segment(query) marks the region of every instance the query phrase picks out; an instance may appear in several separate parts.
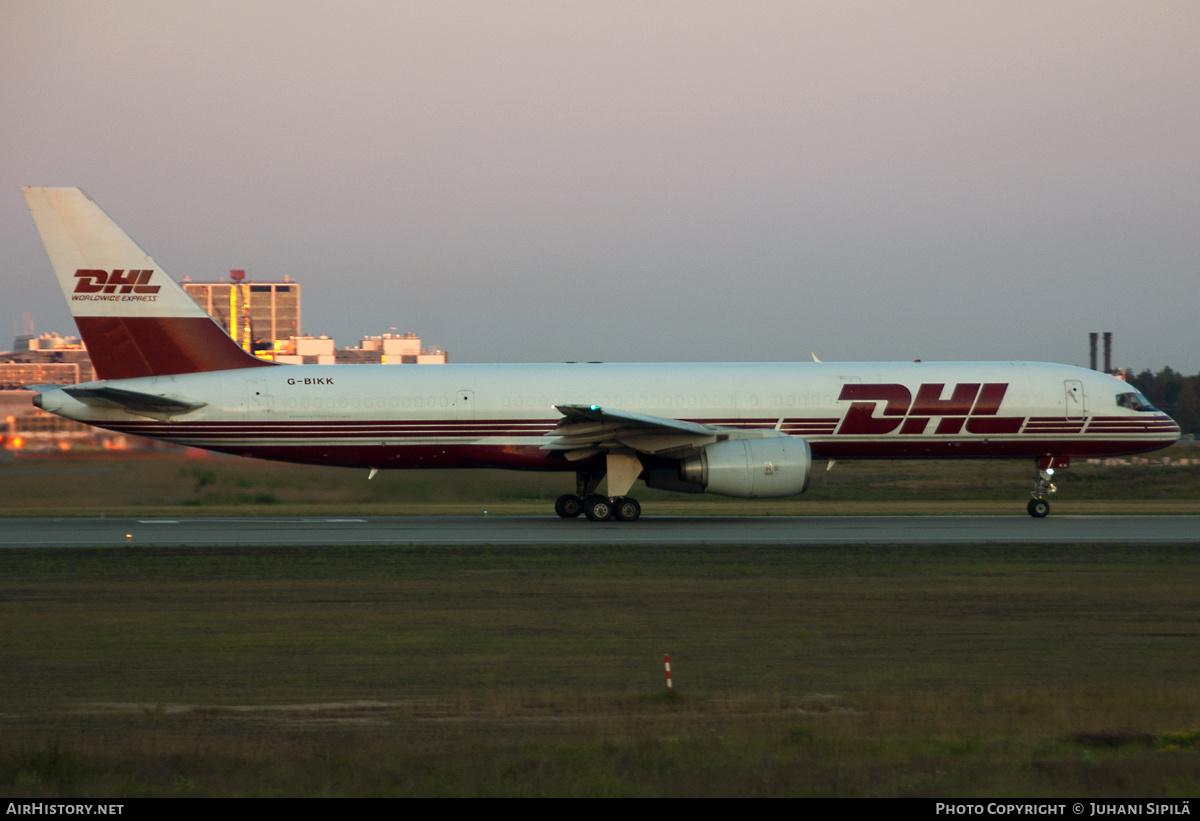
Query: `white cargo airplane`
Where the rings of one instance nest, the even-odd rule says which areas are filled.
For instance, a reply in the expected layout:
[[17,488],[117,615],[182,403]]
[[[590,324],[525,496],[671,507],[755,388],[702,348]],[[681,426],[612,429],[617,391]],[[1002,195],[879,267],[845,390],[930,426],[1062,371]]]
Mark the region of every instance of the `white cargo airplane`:
[[[190,297],[79,188],[25,188],[25,196],[100,381],[69,386],[37,385],[36,406],[68,418],[116,431],[232,454],[291,462],[378,469],[397,468],[494,468],[576,472],[576,490],[557,499],[559,516],[636,521],[641,507],[628,493],[639,478],[652,488],[740,497],[784,497],[805,491],[813,460],[1029,458],[1039,470],[1027,509],[1031,517],[1047,516],[1052,473],[1076,458],[1156,451],[1177,441],[1180,428],[1128,384],[1097,371],[1031,362],[550,364],[414,367],[277,365],[244,352]],[[595,492],[607,473],[607,494]]]

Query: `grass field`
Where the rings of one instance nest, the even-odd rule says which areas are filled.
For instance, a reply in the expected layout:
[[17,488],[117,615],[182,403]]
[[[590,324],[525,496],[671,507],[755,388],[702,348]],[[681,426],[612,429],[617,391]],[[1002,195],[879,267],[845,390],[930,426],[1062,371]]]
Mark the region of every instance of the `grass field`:
[[[1193,796],[1200,792],[1200,615],[1196,608],[1200,555],[1189,547],[744,547],[662,548],[157,549],[11,550],[0,553],[0,694],[0,796],[258,795],[682,795]],[[678,696],[664,696],[662,654],[670,652]]]
[[[0,515],[192,515],[243,513],[251,515],[339,514],[384,515],[478,512],[544,514],[558,495],[574,490],[574,474],[491,471],[384,471],[368,482],[366,471],[285,464],[203,454],[160,453],[115,455],[101,452],[21,456],[0,463]],[[840,462],[831,470],[815,464],[808,492],[792,499],[752,500],[653,491],[639,484],[633,490],[646,513],[687,513],[693,515],[821,515],[853,513],[1023,513],[1036,470],[1031,462]],[[1055,477],[1061,491],[1051,498],[1055,512],[1096,513],[1200,513],[1200,447],[1189,443],[1151,455],[1157,460],[1167,457],[1171,464],[1091,465],[1078,461]]]
[[[0,797],[274,795],[738,795],[1182,797],[1200,795],[1200,539],[1195,545],[911,546],[843,547],[781,546],[144,549],[0,550]],[[543,512],[570,477],[476,472],[382,474],[369,484],[359,472],[171,455],[124,459],[73,456],[0,463],[0,511],[6,514],[375,512],[393,514],[470,510]],[[641,494],[647,514],[1007,511],[1021,516],[1032,468],[1002,463],[867,463],[817,471],[809,494],[794,501],[760,502]],[[1077,466],[1064,474],[1055,510],[1196,512],[1200,466]],[[677,695],[665,696],[662,654],[670,652]],[[1192,461],[1191,447],[1166,452]]]

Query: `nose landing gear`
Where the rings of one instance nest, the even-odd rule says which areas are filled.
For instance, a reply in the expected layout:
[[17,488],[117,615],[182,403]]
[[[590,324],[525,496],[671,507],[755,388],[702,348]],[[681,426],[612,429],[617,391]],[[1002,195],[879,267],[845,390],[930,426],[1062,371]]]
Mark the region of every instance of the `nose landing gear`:
[[1043,518],[1047,516],[1050,510],[1049,502],[1043,497],[1056,492],[1056,486],[1051,482],[1056,467],[1065,469],[1069,464],[1069,457],[1045,457],[1038,460],[1039,473],[1031,493],[1031,499],[1027,505],[1027,513],[1034,518]]
[[1030,516],[1036,518],[1043,518],[1048,515],[1050,507],[1048,501],[1039,497],[1035,497],[1030,500],[1027,506],[1027,510]]

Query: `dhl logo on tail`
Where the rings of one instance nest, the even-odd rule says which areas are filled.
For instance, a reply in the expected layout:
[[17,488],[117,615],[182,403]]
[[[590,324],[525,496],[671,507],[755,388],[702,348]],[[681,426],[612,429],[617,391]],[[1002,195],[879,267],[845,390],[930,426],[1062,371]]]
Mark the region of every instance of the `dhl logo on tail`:
[[117,269],[110,271],[95,269],[78,269],[74,275],[78,280],[74,290],[74,294],[131,294],[158,294],[161,286],[148,284],[154,269],[144,270],[129,270]]

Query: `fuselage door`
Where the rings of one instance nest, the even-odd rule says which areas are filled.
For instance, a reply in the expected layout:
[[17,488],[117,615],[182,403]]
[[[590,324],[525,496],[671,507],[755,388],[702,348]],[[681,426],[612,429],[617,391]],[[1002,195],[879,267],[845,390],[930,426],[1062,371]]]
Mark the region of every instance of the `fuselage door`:
[[1086,414],[1086,397],[1083,384],[1080,380],[1064,380],[1064,410],[1066,419],[1083,419]]
[[453,401],[456,413],[456,419],[461,420],[473,420],[475,417],[475,399],[473,391],[464,389],[460,389],[454,396]]
[[266,380],[247,380],[247,409],[251,414],[262,413],[270,413],[273,409],[273,397],[269,394]]

